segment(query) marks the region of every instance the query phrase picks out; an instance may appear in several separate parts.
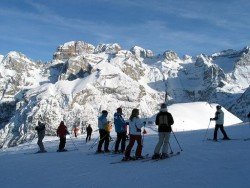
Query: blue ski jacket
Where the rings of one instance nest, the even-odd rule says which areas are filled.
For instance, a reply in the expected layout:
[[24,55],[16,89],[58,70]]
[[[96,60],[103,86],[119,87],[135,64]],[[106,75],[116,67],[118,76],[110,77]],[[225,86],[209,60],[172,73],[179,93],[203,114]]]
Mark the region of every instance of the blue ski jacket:
[[126,132],[126,123],[122,116],[122,114],[116,112],[114,115],[114,121],[115,127],[115,131],[118,133]]

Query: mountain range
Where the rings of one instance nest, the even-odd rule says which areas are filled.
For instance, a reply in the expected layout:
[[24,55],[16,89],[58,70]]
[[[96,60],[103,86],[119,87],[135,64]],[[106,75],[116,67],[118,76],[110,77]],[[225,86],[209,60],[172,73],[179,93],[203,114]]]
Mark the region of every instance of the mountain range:
[[250,47],[245,47],[241,50],[226,50],[210,55],[201,54],[194,57],[187,55],[180,57],[173,51],[169,50],[156,55],[150,50],[135,46],[128,50],[123,49],[119,44],[100,44],[96,46],[82,41],[71,41],[59,46],[53,55],[53,59],[49,62],[33,61],[20,52],[13,51],[4,56],[0,54],[0,147],[8,147],[17,145],[35,138],[35,127],[39,119],[47,124],[47,135],[56,135],[55,131],[61,120],[65,121],[70,130],[75,124],[84,128],[88,123],[97,129],[97,118],[102,110],[108,110],[110,120],[118,107],[122,107],[124,116],[128,118],[133,108],[139,108],[141,117],[152,119],[159,109],[159,104],[167,100],[168,105],[179,103],[186,103],[204,101],[208,104],[215,103],[219,104],[242,120],[247,121],[246,115],[250,112]]

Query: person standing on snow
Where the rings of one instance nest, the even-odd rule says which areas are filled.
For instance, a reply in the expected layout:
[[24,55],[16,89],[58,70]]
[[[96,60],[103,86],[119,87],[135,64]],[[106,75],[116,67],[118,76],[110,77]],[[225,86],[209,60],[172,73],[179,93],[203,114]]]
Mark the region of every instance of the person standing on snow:
[[87,128],[86,129],[87,135],[86,140],[86,144],[88,140],[89,142],[91,139],[91,135],[93,130],[90,124],[89,124]]
[[98,146],[97,153],[101,153],[103,152],[102,150],[102,146],[104,142],[104,152],[109,152],[111,151],[107,148],[109,147],[110,136],[109,132],[105,130],[107,125],[109,124],[108,120],[107,119],[108,113],[105,109],[104,111],[103,109],[102,114],[98,119],[98,126],[99,130],[100,138]]
[[222,110],[220,105],[218,105],[216,106],[217,112],[216,110],[215,116],[214,118],[210,118],[210,121],[215,120],[216,122],[214,133],[214,135],[213,140],[216,141],[217,141],[217,135],[218,129],[220,129],[224,137],[223,136],[223,140],[230,140],[230,139],[227,135],[224,129],[224,125],[223,127],[224,121],[224,112]]
[[37,143],[40,149],[38,152],[38,153],[42,153],[47,152],[44,147],[43,142],[43,140],[45,136],[45,124],[39,121],[38,122],[38,126],[35,127],[36,132],[37,130],[38,137],[38,141]]
[[77,138],[77,134],[79,130],[79,129],[76,124],[75,127],[74,126],[73,131],[75,138]]
[[64,149],[65,148],[66,140],[66,135],[69,134],[69,133],[66,126],[65,125],[63,121],[62,120],[58,128],[57,129],[57,135],[60,139],[59,148],[57,151],[58,152],[63,152],[68,150]]
[[[152,157],[152,159],[164,158],[168,157],[168,152],[170,135],[172,130],[171,125],[175,124],[172,116],[167,110],[167,106],[164,102],[161,106],[160,112],[157,114],[156,118],[155,123],[158,127],[159,140],[154,150],[154,154]],[[162,153],[160,156],[160,150],[162,146]]]
[[[127,132],[126,127],[127,126],[125,121],[123,117],[121,116],[123,115],[122,112],[122,108],[117,108],[117,112],[114,114],[114,118],[115,130],[117,134],[117,137],[115,145],[115,153],[119,153],[120,151],[122,154],[125,150],[126,144],[126,136]],[[121,141],[121,149],[119,152],[119,147]]]
[[137,109],[133,109],[131,115],[129,119],[129,128],[130,138],[128,146],[126,148],[125,152],[125,156],[123,159],[123,161],[132,160],[134,159],[130,156],[132,148],[133,148],[135,140],[136,142],[137,140],[137,147],[135,155],[135,159],[138,159],[143,158],[142,154],[141,156],[142,151],[142,147],[143,147],[142,143],[141,128],[146,125],[144,121],[143,123],[139,117],[139,110]]

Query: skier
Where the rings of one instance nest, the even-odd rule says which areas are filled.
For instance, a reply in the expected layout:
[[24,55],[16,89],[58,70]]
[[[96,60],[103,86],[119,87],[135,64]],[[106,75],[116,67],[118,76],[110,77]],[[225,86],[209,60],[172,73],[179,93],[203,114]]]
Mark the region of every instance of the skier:
[[90,126],[90,123],[86,129],[87,135],[86,140],[86,144],[89,139],[90,142],[91,138],[91,135],[93,130],[92,129],[91,125]]
[[230,140],[230,139],[227,135],[224,129],[224,125],[223,127],[224,121],[224,112],[222,110],[220,105],[218,105],[216,106],[217,112],[216,110],[215,116],[214,118],[210,118],[210,121],[215,120],[216,122],[214,133],[214,137],[213,140],[216,141],[217,141],[217,133],[218,129],[220,129],[224,137],[223,136],[223,140]]
[[[119,153],[120,151],[122,154],[125,150],[126,142],[126,137],[127,131],[126,126],[127,126],[125,121],[123,117],[121,116],[123,115],[122,112],[122,108],[117,108],[117,112],[114,114],[114,118],[115,130],[117,134],[117,137],[115,145],[115,153]],[[119,151],[119,145],[121,141],[121,150]]]
[[131,150],[133,148],[135,140],[136,142],[137,140],[137,147],[135,155],[135,159],[139,159],[144,157],[141,155],[142,151],[142,143],[141,128],[146,125],[144,124],[147,122],[142,122],[140,118],[139,117],[139,110],[137,109],[133,109],[131,115],[129,119],[129,126],[130,140],[128,145],[126,148],[125,153],[125,157],[122,159],[125,161],[129,160],[133,160],[134,158],[130,156]]
[[79,129],[78,128],[76,124],[73,130],[74,134],[74,135],[77,139],[77,133]]
[[65,125],[63,121],[61,121],[59,127],[57,129],[57,135],[60,139],[59,148],[57,151],[58,152],[63,152],[68,150],[64,149],[66,142],[66,135],[69,134],[69,133],[66,126]]
[[47,152],[44,147],[43,142],[43,140],[45,136],[45,124],[39,121],[38,122],[38,126],[35,127],[36,132],[37,130],[38,137],[38,141],[37,143],[40,149],[37,153],[42,153]]
[[250,111],[247,116],[250,123]]
[[[161,106],[160,112],[157,114],[156,118],[155,123],[158,127],[159,136],[159,140],[154,150],[154,154],[152,157],[152,159],[164,158],[168,157],[168,152],[169,144],[170,134],[172,130],[171,125],[173,125],[174,121],[172,115],[167,110],[167,106],[164,102]],[[162,153],[160,156],[160,150],[162,146]]]
[[104,152],[109,152],[111,151],[107,148],[109,147],[110,136],[109,132],[105,130],[105,129],[109,122],[108,123],[107,117],[108,113],[105,109],[104,111],[103,109],[102,114],[98,119],[98,126],[99,130],[100,138],[98,146],[97,153],[101,153],[103,152],[102,150],[102,146],[104,142]]

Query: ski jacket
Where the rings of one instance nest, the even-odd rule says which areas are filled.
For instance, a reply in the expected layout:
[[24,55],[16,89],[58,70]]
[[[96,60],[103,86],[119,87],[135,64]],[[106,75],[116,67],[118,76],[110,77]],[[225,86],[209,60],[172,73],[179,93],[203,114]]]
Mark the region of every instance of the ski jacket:
[[86,128],[87,134],[91,134],[92,132],[92,128],[89,126]]
[[108,121],[106,116],[105,115],[101,115],[98,119],[98,128],[101,129],[105,129],[106,124],[107,126]]
[[132,135],[141,135],[141,128],[145,125],[140,118],[136,117],[138,118],[134,117],[131,122],[131,120],[129,120],[129,133]]
[[215,114],[215,118],[212,119],[215,120],[217,125],[223,125],[224,123],[224,112],[220,109],[218,110],[217,110]]
[[126,123],[123,117],[122,118],[122,114],[116,112],[114,115],[114,118],[115,130],[117,133],[121,133],[126,132]]
[[166,111],[160,111],[157,115],[156,117],[155,124],[158,125],[158,132],[171,132],[172,130],[171,125],[175,124],[174,123],[173,117],[172,117],[171,113],[170,113]]
[[60,123],[59,127],[57,129],[57,136],[62,137],[66,137],[67,133],[68,135],[69,133],[66,126],[62,123]]
[[38,136],[40,136],[40,137],[45,135],[45,124],[39,121],[38,122],[38,126],[35,127],[35,129],[37,132]]

